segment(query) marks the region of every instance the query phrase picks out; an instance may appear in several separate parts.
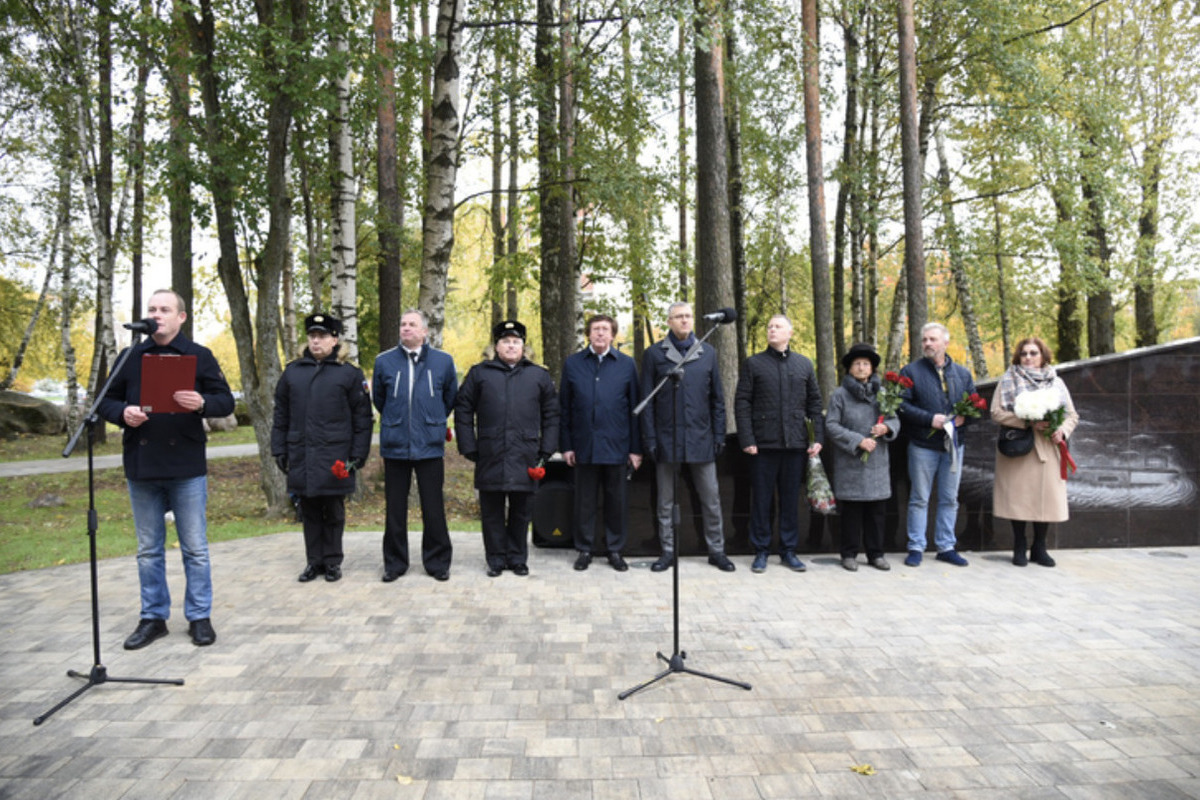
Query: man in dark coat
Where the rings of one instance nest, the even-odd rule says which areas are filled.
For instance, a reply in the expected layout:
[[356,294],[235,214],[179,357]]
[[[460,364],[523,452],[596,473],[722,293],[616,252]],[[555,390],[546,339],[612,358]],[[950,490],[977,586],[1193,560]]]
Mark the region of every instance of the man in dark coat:
[[446,521],[443,492],[446,425],[458,390],[455,364],[450,355],[426,343],[427,323],[423,312],[411,308],[401,315],[400,345],[377,356],[373,371],[373,401],[380,414],[380,451],[385,467],[386,517],[383,539],[383,582],[392,582],[405,573],[409,566],[408,529],[408,495],[414,473],[416,477],[422,516],[422,563],[427,573],[440,581],[448,580],[453,548]]
[[626,467],[636,470],[642,461],[639,426],[632,412],[641,397],[634,359],[617,351],[613,345],[618,323],[610,316],[598,313],[587,321],[588,347],[566,358],[560,383],[560,448],[567,464],[575,469],[574,501],[575,545],[579,554],[574,565],[576,570],[586,570],[590,563],[597,519],[597,493],[603,486],[604,506],[603,520],[609,563],[617,571],[626,571],[629,567],[621,555],[626,543],[628,523]]
[[322,573],[329,582],[340,580],[343,557],[342,539],[345,522],[344,497],[354,491],[357,471],[365,464],[370,449],[373,421],[367,382],[361,370],[346,361],[339,344],[343,323],[330,315],[317,313],[304,319],[309,343],[301,357],[287,365],[276,387],[271,450],[279,468],[287,474],[288,489],[300,498],[307,564],[297,580],[308,583]]
[[[772,532],[771,518],[772,502],[778,496],[781,562],[795,571],[805,571],[806,567],[795,554],[799,541],[799,502],[807,457],[820,453],[824,427],[821,394],[812,362],[802,354],[791,351],[789,345],[793,329],[786,315],[774,315],[767,324],[767,349],[743,361],[735,396],[735,416],[740,447],[751,457],[752,509],[749,537],[756,554],[752,566],[752,572],[760,573],[766,570]],[[817,440],[808,442],[806,417],[813,420]]]
[[664,377],[679,365],[683,365],[682,381],[669,381],[643,411],[641,425],[644,453],[652,455],[656,463],[657,515],[662,555],[650,568],[655,572],[667,569],[673,561],[675,549],[675,533],[672,519],[677,469],[687,465],[700,498],[709,563],[726,572],[734,571],[735,567],[725,554],[723,523],[715,461],[724,449],[726,428],[724,399],[715,347],[697,344],[693,330],[694,318],[692,307],[687,302],[675,302],[668,310],[668,335],[645,351],[641,376],[643,397],[647,396]]
[[472,367],[460,388],[455,405],[455,432],[461,454],[475,463],[475,484],[479,497],[488,577],[496,577],[506,568],[518,575],[528,575],[528,528],[536,479],[529,473],[554,452],[558,441],[559,410],[553,382],[547,370],[524,357],[525,326],[517,321],[503,321],[493,328],[496,356]]
[[957,552],[955,528],[963,448],[956,431],[967,421],[954,413],[954,405],[963,395],[975,393],[972,376],[966,368],[953,362],[946,351],[950,338],[947,328],[940,323],[930,322],[922,327],[923,357],[907,365],[900,372],[914,382],[897,412],[902,424],[902,431],[908,439],[908,471],[911,485],[907,513],[908,553],[904,564],[913,567],[920,566],[927,541],[928,504],[936,481],[938,487],[935,533],[936,559],[964,568],[969,563]]
[[[234,411],[234,398],[212,351],[187,339],[179,331],[187,317],[182,296],[168,288],[151,294],[146,315],[156,323],[149,339],[135,346],[98,407],[100,416],[123,429],[123,459],[138,544],[137,562],[141,592],[141,615],[136,631],[124,641],[124,649],[138,649],[167,634],[171,603],[165,567],[165,513],[172,511],[186,575],[184,610],[193,643],[199,646],[211,645],[217,637],[211,624],[212,584],[206,529],[207,474],[203,418],[226,417]],[[161,412],[142,407],[142,360],[148,356],[171,356],[195,360],[194,385],[173,392],[176,412]]]

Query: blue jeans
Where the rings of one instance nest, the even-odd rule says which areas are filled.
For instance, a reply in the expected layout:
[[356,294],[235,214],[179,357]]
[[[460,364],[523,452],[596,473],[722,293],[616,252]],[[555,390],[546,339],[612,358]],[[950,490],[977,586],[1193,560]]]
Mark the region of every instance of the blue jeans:
[[958,461],[961,470],[952,473],[950,454],[943,449],[930,449],[910,444],[908,448],[908,469],[911,487],[909,497],[907,517],[908,550],[924,551],[926,543],[928,508],[935,478],[937,485],[937,505],[935,525],[935,546],[939,553],[954,550],[956,546],[955,526],[958,506],[958,491],[961,474],[963,447],[958,445]]
[[212,591],[210,563],[206,533],[206,510],[207,488],[206,475],[193,478],[127,481],[138,544],[137,562],[141,592],[141,618],[167,620],[170,615],[171,600],[167,583],[165,557],[166,531],[164,516],[168,510],[173,511],[186,579],[184,610],[186,619],[190,621],[211,617]]

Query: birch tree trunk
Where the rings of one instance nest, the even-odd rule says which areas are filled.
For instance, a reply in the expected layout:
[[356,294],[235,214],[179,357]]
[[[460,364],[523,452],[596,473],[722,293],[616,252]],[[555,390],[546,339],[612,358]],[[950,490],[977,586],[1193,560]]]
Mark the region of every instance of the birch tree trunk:
[[[349,360],[356,363],[358,358],[356,202],[357,196],[350,123],[350,68],[349,63],[337,76],[334,85],[336,108],[331,120],[330,143],[330,167],[333,177],[331,189],[331,311],[344,324],[339,346]],[[347,9],[344,2],[337,2],[334,8],[334,30],[330,45],[338,60],[349,60]]]
[[428,318],[430,343],[436,347],[441,347],[445,315],[445,301],[450,260],[454,242],[455,189],[458,160],[459,130],[459,57],[462,5],[458,0],[439,0],[434,61],[434,82],[431,100],[430,155],[426,171],[426,194],[423,227],[422,263],[418,307]]

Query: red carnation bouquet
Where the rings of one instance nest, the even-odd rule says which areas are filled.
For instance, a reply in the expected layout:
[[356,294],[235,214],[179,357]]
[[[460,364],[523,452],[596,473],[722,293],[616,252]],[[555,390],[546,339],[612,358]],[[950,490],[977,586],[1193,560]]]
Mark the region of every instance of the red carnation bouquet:
[[334,462],[331,469],[333,473],[339,480],[343,480],[349,478],[358,468],[357,464],[352,461],[348,464],[344,461],[340,459]]
[[954,404],[953,410],[955,415],[966,417],[980,417],[983,411],[987,410],[987,403],[985,399],[977,393],[968,393],[964,391],[962,398]]

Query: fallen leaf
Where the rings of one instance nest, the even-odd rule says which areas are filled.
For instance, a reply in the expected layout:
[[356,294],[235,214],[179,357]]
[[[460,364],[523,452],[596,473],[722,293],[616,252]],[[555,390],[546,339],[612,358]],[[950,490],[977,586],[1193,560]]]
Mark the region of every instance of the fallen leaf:
[[413,781],[412,777],[404,775],[397,775],[397,780],[399,784],[404,785],[410,785]]
[[868,764],[864,764],[860,765],[854,765],[849,768],[859,774],[868,776],[876,774],[876,772],[872,766]]

